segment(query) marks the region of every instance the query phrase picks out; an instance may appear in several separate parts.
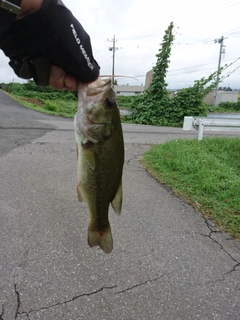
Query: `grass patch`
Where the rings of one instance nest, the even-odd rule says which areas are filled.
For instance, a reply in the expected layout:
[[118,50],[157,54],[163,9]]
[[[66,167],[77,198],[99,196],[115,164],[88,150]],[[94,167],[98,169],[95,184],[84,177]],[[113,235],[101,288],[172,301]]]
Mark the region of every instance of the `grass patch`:
[[21,97],[10,94],[9,94],[12,98],[21,104],[33,110],[41,112],[48,114],[61,116],[71,118],[73,118],[75,114],[77,111],[77,102],[75,101],[69,101],[59,100],[49,101],[51,100],[41,101],[36,99],[28,98]]
[[226,231],[240,240],[240,138],[204,138],[202,141],[182,139],[170,141],[164,144],[154,146],[144,154],[143,163],[150,173],[162,183],[172,188],[175,193],[185,199],[205,215],[216,223],[220,229]]

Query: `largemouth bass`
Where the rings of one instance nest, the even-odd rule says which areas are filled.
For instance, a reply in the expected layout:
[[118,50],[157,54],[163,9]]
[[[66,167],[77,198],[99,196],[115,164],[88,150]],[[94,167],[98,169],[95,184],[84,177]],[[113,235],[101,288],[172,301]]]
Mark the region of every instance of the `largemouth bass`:
[[90,217],[90,222],[88,228],[88,243],[90,247],[99,246],[106,253],[110,253],[113,248],[113,243],[110,224],[109,225],[108,213],[110,202],[116,214],[120,214],[122,205],[122,175],[124,160],[124,146],[122,129],[115,91],[111,85],[111,79],[99,79],[89,85],[79,84],[78,93],[78,110],[75,116],[74,123],[75,135],[77,144],[78,174],[77,192],[79,201],[86,201]]

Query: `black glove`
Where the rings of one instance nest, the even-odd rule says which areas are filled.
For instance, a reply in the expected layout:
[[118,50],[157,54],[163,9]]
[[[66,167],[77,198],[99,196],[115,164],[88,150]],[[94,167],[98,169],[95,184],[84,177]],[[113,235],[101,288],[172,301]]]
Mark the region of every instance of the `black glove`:
[[81,25],[74,17],[70,11],[60,1],[54,0],[44,0],[43,4],[39,10],[34,13],[23,18],[15,21],[5,33],[0,35],[0,47],[10,59],[9,63],[19,77],[26,79],[34,78],[35,82],[40,85],[48,85],[50,66],[53,65],[60,67],[68,73],[74,76],[81,82],[85,83],[93,81],[98,77],[100,68],[94,59],[92,53],[90,38]]

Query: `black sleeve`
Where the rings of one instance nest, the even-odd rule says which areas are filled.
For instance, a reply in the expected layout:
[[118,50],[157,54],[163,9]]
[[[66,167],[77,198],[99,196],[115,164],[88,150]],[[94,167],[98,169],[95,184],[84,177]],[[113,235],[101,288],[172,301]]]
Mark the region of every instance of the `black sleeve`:
[[[44,0],[42,7],[36,12],[21,19],[14,21],[8,30],[4,34],[0,35],[0,47],[10,59],[10,64],[18,76],[25,78],[29,78],[33,77],[36,82],[44,85],[38,77],[34,62],[39,57],[43,58],[49,62],[46,66],[48,73],[50,65],[56,65],[63,69],[68,73],[76,76],[78,80],[84,83],[93,81],[98,77],[100,68],[93,57],[90,38],[81,25],[67,8],[56,0]],[[26,62],[28,65],[26,69]],[[25,72],[27,68],[28,72]]]
[[[0,8],[0,34],[4,33],[11,25],[15,19],[17,15],[12,12],[2,8]],[[21,5],[21,0],[9,0],[7,1],[15,5],[20,7]]]
[[15,19],[16,17],[16,15],[7,11],[4,9],[0,8],[0,34],[4,33],[11,25]]

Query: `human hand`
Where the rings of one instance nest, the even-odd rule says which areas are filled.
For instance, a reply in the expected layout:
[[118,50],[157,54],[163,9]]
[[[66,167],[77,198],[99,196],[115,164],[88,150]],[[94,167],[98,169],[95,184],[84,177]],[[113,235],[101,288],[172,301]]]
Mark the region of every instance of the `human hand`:
[[56,66],[51,66],[50,71],[49,81],[49,85],[54,88],[59,90],[64,89],[66,89],[70,91],[76,91],[77,89],[77,79],[71,75],[66,74],[66,72],[62,69]]
[[57,0],[45,0],[40,9],[31,14],[27,13],[27,16],[22,13],[4,35],[0,36],[0,47],[10,59],[10,64],[18,76],[27,79],[34,78],[35,82],[40,85],[50,85],[57,89],[65,88],[69,90],[76,90],[78,81],[85,83],[93,82],[99,76],[99,67],[93,57],[91,48],[90,39],[80,24],[66,7],[56,4]]
[[[64,89],[66,89],[70,91],[76,91],[77,89],[77,79],[74,77],[70,75],[66,74],[66,72],[62,69],[56,66],[51,66],[50,68],[49,81],[49,85],[54,88],[59,90]],[[26,0],[22,0],[21,5],[21,11],[17,18],[17,19],[21,19],[27,15],[32,13],[38,10],[41,6],[43,2],[43,0],[36,0],[32,1]]]

